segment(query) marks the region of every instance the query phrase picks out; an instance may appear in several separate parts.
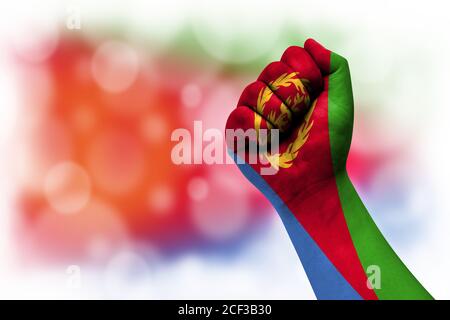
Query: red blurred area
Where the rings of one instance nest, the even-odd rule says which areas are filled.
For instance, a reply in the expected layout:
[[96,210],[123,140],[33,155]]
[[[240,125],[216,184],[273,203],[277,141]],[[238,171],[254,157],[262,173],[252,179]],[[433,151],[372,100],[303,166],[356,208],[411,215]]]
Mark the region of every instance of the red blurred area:
[[[201,224],[195,212],[209,210],[212,214],[228,215],[233,220],[233,212],[224,212],[223,208],[234,202],[248,217],[220,240],[231,241],[246,234],[253,218],[266,212],[267,204],[233,166],[229,165],[173,165],[170,156],[174,143],[170,141],[171,132],[177,128],[191,128],[196,115],[205,107],[199,97],[195,112],[183,105],[182,90],[203,66],[187,64],[173,56],[152,56],[129,45],[127,47],[137,58],[138,72],[127,70],[127,62],[119,57],[98,56],[99,45],[81,38],[63,37],[50,58],[38,65],[17,59],[26,84],[34,74],[44,74],[50,85],[45,88],[49,93],[44,102],[38,100],[40,79],[34,82],[33,89],[24,91],[25,103],[22,114],[21,143],[25,152],[24,164],[26,168],[20,191],[19,237],[24,254],[38,258],[58,258],[88,257],[92,253],[106,254],[125,241],[146,240],[159,249],[192,247],[200,243],[214,242],[215,223],[223,223],[224,217],[210,221],[211,226]],[[207,199],[195,199],[195,183],[189,188],[192,179],[206,181]],[[218,74],[205,84],[198,85],[204,96],[218,83],[229,80]],[[119,90],[114,82],[133,76],[128,86]],[[211,175],[226,177],[214,182]],[[229,185],[240,184],[238,192]],[[99,82],[106,75],[106,85]],[[221,108],[221,101],[216,102],[217,109]],[[93,66],[96,58],[99,65]]]

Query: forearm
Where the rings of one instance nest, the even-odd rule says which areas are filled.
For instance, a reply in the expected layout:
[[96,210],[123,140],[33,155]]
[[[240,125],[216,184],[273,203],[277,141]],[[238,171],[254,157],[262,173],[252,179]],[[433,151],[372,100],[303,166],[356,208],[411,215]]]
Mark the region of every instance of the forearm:
[[[283,199],[282,192],[273,190],[262,177],[255,172],[247,163],[238,166],[244,174],[271,202],[280,216],[318,299],[432,299],[431,296],[415,278],[398,257],[389,245],[373,221],[360,199],[346,173],[341,174],[290,201]],[[372,270],[381,272],[374,277],[378,277],[371,289],[367,283],[372,277]]]
[[[333,247],[334,253],[324,249],[323,244],[318,238],[312,236],[310,231],[301,221],[299,212],[306,213],[305,208],[298,210],[292,205],[288,205],[281,192],[276,192],[250,165],[237,161],[237,165],[242,172],[266,197],[271,203],[277,211],[287,231],[293,245],[301,262],[315,294],[318,299],[362,299],[361,295],[343,275],[339,269],[352,273],[351,268],[341,267],[340,264],[346,261],[346,255],[344,251],[339,249],[339,245]],[[316,200],[312,197],[308,197],[308,201],[299,201],[309,207]],[[324,231],[323,234],[327,234],[326,225],[322,225],[318,231]],[[318,210],[308,211],[308,214],[315,215],[319,214]],[[359,282],[359,285],[365,286],[364,280]],[[334,241],[327,241],[331,246]],[[335,258],[330,260],[330,253]],[[232,154],[236,161],[237,156]]]
[[339,192],[342,207],[352,240],[364,270],[373,270],[379,273],[380,280],[374,288],[375,292],[379,299],[432,299],[432,297],[408,269],[396,254],[383,236],[371,217],[361,200],[349,178],[346,172],[343,172],[336,177],[336,181]]

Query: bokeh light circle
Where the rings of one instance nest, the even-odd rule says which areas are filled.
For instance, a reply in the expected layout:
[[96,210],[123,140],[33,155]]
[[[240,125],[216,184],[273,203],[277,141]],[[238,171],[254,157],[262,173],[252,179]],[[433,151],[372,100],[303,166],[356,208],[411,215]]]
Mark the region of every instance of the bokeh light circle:
[[196,107],[201,103],[202,97],[202,93],[200,88],[197,84],[189,83],[191,84],[187,84],[182,88],[181,93],[181,99],[184,106],[188,108],[192,108]]
[[161,213],[167,213],[175,204],[176,199],[173,191],[167,186],[162,185],[155,190],[149,191],[149,197],[148,201],[149,207],[152,212]]
[[71,162],[62,162],[50,169],[46,176],[44,188],[48,203],[58,212],[63,213],[72,213],[80,210],[86,205],[90,198],[91,186],[89,176],[83,168],[75,163]]
[[113,41],[109,41],[100,45],[97,49],[92,59],[92,74],[97,83],[105,90],[109,92],[116,93],[122,92],[129,88],[136,79],[139,69],[139,58],[134,49],[124,43]]
[[188,188],[187,186],[188,194],[193,201],[199,201],[203,200],[208,197],[209,189],[208,183],[205,179],[198,177],[196,177],[191,179],[188,183]]
[[169,127],[168,122],[165,117],[157,113],[152,113],[151,115],[147,116],[142,120],[141,125],[141,129],[142,133],[147,140],[152,143],[162,143],[166,141],[166,138],[169,139]]

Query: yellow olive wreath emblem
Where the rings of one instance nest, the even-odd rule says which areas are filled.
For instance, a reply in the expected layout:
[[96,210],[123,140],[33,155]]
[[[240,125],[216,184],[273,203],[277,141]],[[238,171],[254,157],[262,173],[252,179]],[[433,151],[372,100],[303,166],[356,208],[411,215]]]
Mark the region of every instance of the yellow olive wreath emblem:
[[289,144],[285,152],[272,155],[268,154],[269,153],[265,154],[266,158],[275,169],[284,168],[288,168],[292,166],[293,162],[297,157],[300,150],[305,143],[309,137],[309,133],[313,125],[314,121],[311,121],[311,116],[316,104],[317,99],[313,103],[310,109],[306,115],[298,131],[297,136],[295,140]]
[[[305,99],[305,103],[309,104],[309,97],[302,82],[308,80],[297,78],[297,71],[289,74],[285,73],[275,80],[269,83],[270,84],[260,91],[257,100],[257,114],[263,114],[266,103],[271,99],[273,92],[282,87],[288,87],[293,84],[299,92],[292,100],[290,96],[286,102],[295,113],[299,104]],[[271,165],[275,169],[291,167],[301,148],[308,139],[313,123],[310,119],[316,103],[314,102],[304,119],[298,131],[296,139],[289,144],[285,152],[272,155],[267,153],[265,156]],[[285,128],[287,124],[291,119],[291,114],[285,104],[281,102],[280,109],[280,115],[276,116],[275,112],[271,111],[267,117],[268,121],[267,125],[271,130],[270,122],[279,128]],[[255,115],[255,129],[259,131],[262,117]]]

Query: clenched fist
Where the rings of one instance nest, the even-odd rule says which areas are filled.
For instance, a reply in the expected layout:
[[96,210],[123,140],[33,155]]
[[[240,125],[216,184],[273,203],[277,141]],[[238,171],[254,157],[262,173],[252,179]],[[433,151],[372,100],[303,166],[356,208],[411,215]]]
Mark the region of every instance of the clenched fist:
[[[261,175],[263,163],[244,163],[237,161],[238,166],[247,178],[264,193],[278,211],[318,298],[331,299],[371,299],[432,298],[413,276],[389,246],[366,210],[349,179],[346,170],[346,162],[351,142],[353,122],[353,97],[348,63],[344,58],[326,49],[314,40],[310,39],[304,43],[304,48],[293,46],[286,50],[279,61],[270,63],[261,73],[256,81],[245,87],[236,107],[227,120],[226,129],[280,130],[279,150],[275,152],[268,151],[264,155],[270,165],[277,171],[274,175]],[[242,159],[232,142],[230,153],[238,160]],[[249,159],[248,150],[244,150],[243,159]]]

